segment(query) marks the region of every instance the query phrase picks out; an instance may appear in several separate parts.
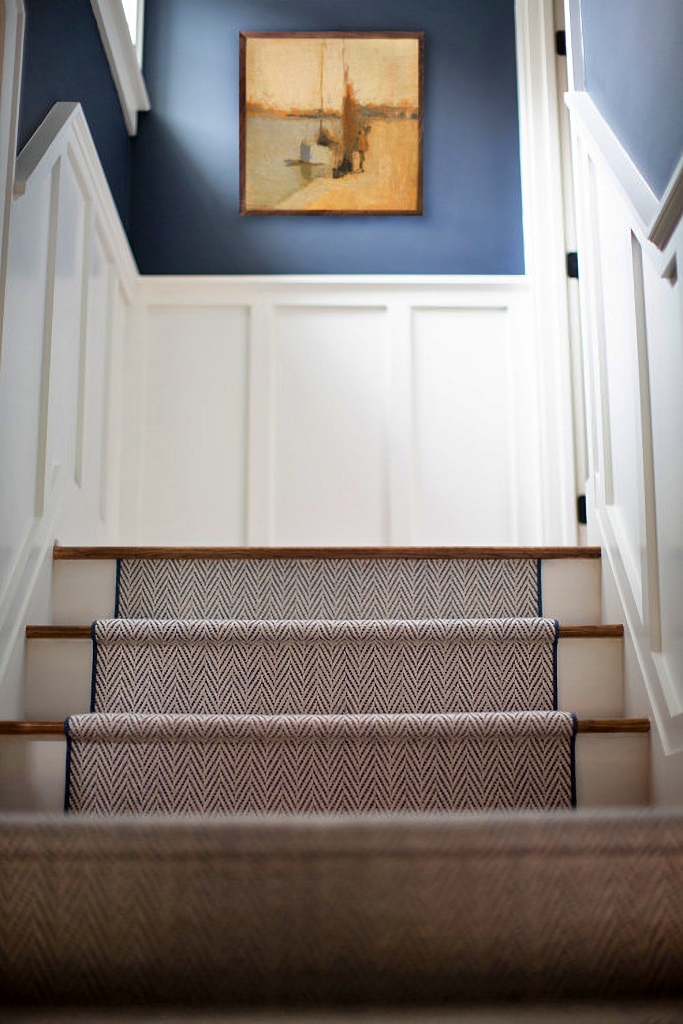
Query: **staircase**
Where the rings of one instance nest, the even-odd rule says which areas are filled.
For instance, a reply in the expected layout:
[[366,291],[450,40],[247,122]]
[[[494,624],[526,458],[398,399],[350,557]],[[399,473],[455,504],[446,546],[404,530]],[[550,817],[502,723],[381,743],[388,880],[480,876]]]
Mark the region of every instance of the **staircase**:
[[[101,703],[97,711],[139,713],[248,713],[346,715],[337,742],[365,750],[379,742],[377,736],[351,737],[360,713],[437,715],[462,711],[488,714],[492,702],[455,706],[439,683],[439,658],[453,646],[429,651],[434,677],[428,692],[420,689],[425,668],[413,666],[405,690],[390,700],[392,670],[381,666],[412,640],[424,652],[425,637],[373,638],[347,635],[316,638],[326,677],[308,680],[309,691],[334,690],[336,702],[321,708],[299,692],[295,651],[303,638],[291,635],[292,628],[321,630],[320,620],[343,619],[335,628],[349,630],[362,619],[366,628],[386,631],[387,620],[413,620],[413,633],[436,621],[473,618],[539,614],[559,623],[555,649],[558,710],[576,715],[575,802],[579,808],[645,806],[648,802],[649,722],[623,717],[622,626],[600,623],[600,555],[598,549],[131,549],[55,548],[52,624],[27,627],[25,722],[0,722],[0,748],[5,766],[2,805],[11,810],[61,810],[64,801],[66,757],[64,719],[75,715],[73,730],[91,708],[94,620],[108,620],[117,612],[130,618],[181,619],[203,619],[278,620],[282,632],[275,665],[272,644],[255,674],[274,677],[272,690],[248,707],[239,695],[228,704],[207,706],[182,696],[165,705],[142,699],[173,658],[187,674],[188,638],[167,640],[161,658],[166,667],[140,662],[141,650],[160,652],[160,638],[130,644],[121,663],[121,640],[114,648],[112,675],[144,671],[131,704]],[[402,810],[454,810],[479,806],[472,794],[423,806],[399,805]],[[220,595],[229,584],[211,581],[237,566],[244,577],[227,612]],[[393,596],[373,576],[389,566],[408,574]],[[531,696],[526,704],[496,694],[492,709],[515,713],[541,706]],[[505,566],[527,566],[522,582],[498,584],[496,575]],[[231,636],[227,650],[264,650],[264,646]],[[387,654],[363,673],[364,658],[373,645]],[[459,565],[469,566],[459,583],[437,577]],[[117,608],[121,576],[127,577],[128,608]],[[472,649],[455,671],[461,681],[471,669]],[[368,675],[375,689],[374,705],[363,704]],[[491,574],[488,590],[474,577],[484,566]],[[333,680],[328,675],[341,650],[344,663]],[[274,805],[246,802],[241,809],[272,810]],[[128,622],[108,623],[108,630],[130,632]],[[364,805],[354,809],[395,810],[397,805]],[[290,694],[277,706],[272,703],[278,687]],[[294,585],[281,575],[286,567],[299,574]],[[493,797],[487,806],[540,806],[534,803],[502,804]],[[207,675],[219,671],[211,662],[202,668],[205,691]],[[97,647],[100,665],[107,650],[101,634]],[[282,578],[275,599],[268,576]],[[186,582],[203,565],[198,588]],[[230,668],[234,685],[245,665]],[[425,583],[415,583],[416,569],[427,574]],[[373,595],[381,592],[384,605],[375,607]],[[136,808],[125,801],[109,811]],[[266,756],[255,739],[255,758]],[[304,597],[300,575],[308,573]],[[412,728],[415,721],[406,719],[399,727]],[[326,732],[323,744],[334,742]]]
[[[0,724],[3,810],[0,820],[0,994],[8,1004],[195,1008],[380,1006],[521,1002],[679,997],[683,978],[683,817],[648,809],[649,722],[623,718],[622,628],[600,622],[600,559],[596,549],[54,549],[53,624],[27,628],[26,721]],[[523,730],[545,716],[575,736],[575,812],[536,779],[517,805],[486,796],[518,755]],[[215,767],[195,738],[209,721],[223,751],[250,748],[251,766],[230,797],[248,790],[250,802],[199,814],[188,776],[203,784]],[[150,771],[149,733],[174,731],[173,775]],[[463,751],[484,781],[470,788],[463,804],[450,783]],[[556,702],[559,711],[520,710],[519,671],[527,672],[536,703]],[[506,720],[491,746],[458,733],[463,721],[478,730],[497,717]],[[72,762],[67,793],[73,813],[61,814],[66,779],[64,717],[68,716]],[[456,665],[464,711],[442,681]],[[83,775],[91,728],[98,734],[91,776]],[[340,777],[346,802],[335,806],[328,783]],[[481,711],[491,695],[513,711]],[[510,600],[532,618],[511,623]],[[139,784],[122,783],[133,758]],[[528,1019],[524,1008],[494,1019]],[[293,774],[292,749],[307,770]],[[424,796],[447,793],[445,804]]]

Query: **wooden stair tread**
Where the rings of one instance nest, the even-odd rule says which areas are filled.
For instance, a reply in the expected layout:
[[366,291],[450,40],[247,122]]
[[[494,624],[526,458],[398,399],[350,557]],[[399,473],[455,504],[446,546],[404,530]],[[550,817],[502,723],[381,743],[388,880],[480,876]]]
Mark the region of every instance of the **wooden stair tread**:
[[[622,719],[578,719],[577,733],[648,733],[650,729],[650,720],[645,718],[626,718]],[[64,721],[36,721],[0,720],[0,736],[39,735],[64,735]]]
[[[91,639],[91,625],[83,625],[65,626],[59,625],[28,625],[26,629],[26,639]],[[559,638],[619,638],[623,636],[623,624],[608,624],[606,625],[576,625],[560,626]]]
[[56,560],[129,559],[159,560],[164,559],[285,559],[289,558],[348,559],[358,558],[377,559],[447,559],[451,558],[482,559],[599,559],[602,555],[599,547],[578,546],[566,547],[418,547],[414,546],[322,547],[190,547],[98,546],[54,546],[53,555]]

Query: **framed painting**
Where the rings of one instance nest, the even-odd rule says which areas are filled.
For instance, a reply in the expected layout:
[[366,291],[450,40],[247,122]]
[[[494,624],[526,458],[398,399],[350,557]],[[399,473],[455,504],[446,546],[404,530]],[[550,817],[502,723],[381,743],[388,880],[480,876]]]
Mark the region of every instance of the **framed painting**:
[[240,34],[240,213],[250,215],[421,215],[423,210],[422,161],[424,32],[353,33],[244,33]]

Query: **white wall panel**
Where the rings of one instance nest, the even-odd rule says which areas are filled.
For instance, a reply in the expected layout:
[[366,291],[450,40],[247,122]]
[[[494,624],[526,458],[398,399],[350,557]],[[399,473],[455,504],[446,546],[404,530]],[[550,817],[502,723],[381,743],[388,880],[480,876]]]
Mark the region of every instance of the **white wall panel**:
[[135,279],[134,264],[79,105],[58,103],[17,159],[9,228],[9,253],[0,368],[0,707],[7,714],[20,714],[24,626],[32,613],[50,619],[51,547],[56,537],[66,542],[97,543],[118,537],[119,522],[104,522],[103,484],[112,455],[117,458],[119,439],[107,436],[110,408],[112,303],[114,283],[129,304]]
[[655,479],[657,555],[661,624],[659,664],[673,704],[677,700],[683,709],[683,458],[681,450],[683,435],[683,291],[680,284],[662,277],[650,260],[644,263],[645,301],[648,336],[652,420],[652,438]]
[[506,310],[454,310],[424,309],[413,312],[414,437],[414,525],[421,543],[477,545],[491,543],[510,544],[518,540],[513,437],[514,432],[512,357]]
[[388,422],[390,370],[384,311],[377,309],[280,307],[276,309],[273,326],[274,366],[272,429],[273,442],[272,537],[274,544],[309,545],[342,544],[357,545],[388,544]]
[[0,594],[4,595],[35,515],[38,456],[38,438],[41,408],[41,386],[48,237],[50,214],[51,182],[48,176],[35,191],[32,203],[13,209],[8,264],[8,278],[5,305],[5,325],[0,366],[0,478],[3,483],[0,505]]
[[81,469],[80,482],[93,516],[100,515],[99,500],[104,477],[106,473],[106,464],[103,460],[104,421],[107,403],[100,400],[106,393],[105,384],[111,321],[110,300],[110,267],[100,231],[96,224],[91,240],[87,287],[86,315],[87,321],[87,337],[85,348],[83,421],[79,439],[80,443],[79,460]]
[[531,320],[528,285],[524,279],[142,278],[139,306],[128,351],[125,390],[128,397],[122,501],[126,541],[133,543],[183,543],[313,545],[515,543],[532,544],[546,541],[546,485],[554,492],[555,465],[542,469],[537,342]]
[[654,246],[647,225],[670,220],[669,189],[660,205],[586,94],[570,94],[580,232],[582,320],[588,387],[587,410],[590,422],[589,530],[592,542],[603,546],[603,614],[608,621],[624,621],[626,627],[625,658],[626,713],[650,715],[654,726],[652,772],[655,802],[683,802],[683,596],[683,402],[683,297],[675,269],[683,257],[683,223],[667,238],[663,252]]
[[85,217],[87,200],[69,152],[60,162],[59,187],[51,319],[48,325],[51,335],[49,342],[51,350],[47,434],[49,438],[47,457],[45,487],[47,492],[51,492],[61,472],[73,475],[75,463],[76,433],[77,424],[79,355],[81,332]]
[[245,539],[245,473],[248,313],[244,308],[209,308],[155,309],[150,312],[145,407],[145,434],[142,537],[145,542],[160,544],[242,544]]
[[636,338],[631,237],[621,197],[602,180],[599,190],[599,242],[603,268],[609,268],[609,279],[612,286],[601,291],[605,329],[605,373],[608,391],[608,408],[611,464],[608,469],[612,482],[611,516],[634,592],[642,610],[641,548],[643,544],[642,471],[638,367]]

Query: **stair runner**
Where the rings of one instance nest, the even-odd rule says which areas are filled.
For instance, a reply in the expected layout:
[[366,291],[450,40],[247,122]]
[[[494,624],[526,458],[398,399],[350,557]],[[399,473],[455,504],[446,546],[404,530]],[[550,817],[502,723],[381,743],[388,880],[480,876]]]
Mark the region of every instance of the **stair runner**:
[[117,619],[94,623],[92,713],[67,719],[68,755],[66,806],[72,812],[94,814],[204,813],[335,814],[569,807],[575,804],[574,755],[576,716],[556,710],[557,622],[534,617],[541,609],[540,574],[536,559],[266,559],[120,560],[117,576]]

